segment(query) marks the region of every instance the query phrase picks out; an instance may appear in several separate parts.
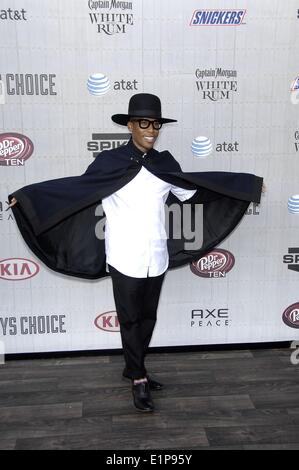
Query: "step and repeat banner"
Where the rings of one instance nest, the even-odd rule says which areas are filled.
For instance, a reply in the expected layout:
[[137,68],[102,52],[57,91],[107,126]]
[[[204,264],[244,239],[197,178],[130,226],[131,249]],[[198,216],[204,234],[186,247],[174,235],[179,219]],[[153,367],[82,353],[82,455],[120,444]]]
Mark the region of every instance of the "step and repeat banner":
[[264,177],[267,190],[259,204],[252,204],[237,229],[217,248],[191,265],[168,271],[163,287],[152,346],[171,346],[299,340],[299,26],[299,0],[259,0],[135,0],[131,1],[63,0],[2,0],[0,8],[0,286],[0,343],[6,353],[85,350],[121,348],[121,343],[110,278],[92,281],[64,276],[49,270],[29,249],[21,237],[11,211],[7,209],[7,194],[23,186],[45,180],[82,174],[100,151],[122,145],[129,140],[128,130],[111,122],[111,114],[126,113],[129,99],[136,92],[156,93],[161,99],[163,115],[179,121],[162,127],[156,149],[170,151],[186,171],[225,171],[253,173]]

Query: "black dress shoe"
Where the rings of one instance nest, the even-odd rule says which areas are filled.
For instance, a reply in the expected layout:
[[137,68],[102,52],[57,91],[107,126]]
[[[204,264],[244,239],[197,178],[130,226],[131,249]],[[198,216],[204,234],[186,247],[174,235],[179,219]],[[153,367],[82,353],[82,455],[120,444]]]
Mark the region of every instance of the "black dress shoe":
[[154,411],[154,406],[153,402],[151,398],[149,386],[148,382],[141,382],[136,384],[135,385],[133,381],[132,386],[132,391],[134,403],[135,408],[139,411],[146,412],[150,412]]
[[152,379],[148,376],[147,375],[148,384],[149,382],[149,387],[151,391],[158,391],[163,389],[163,384]]

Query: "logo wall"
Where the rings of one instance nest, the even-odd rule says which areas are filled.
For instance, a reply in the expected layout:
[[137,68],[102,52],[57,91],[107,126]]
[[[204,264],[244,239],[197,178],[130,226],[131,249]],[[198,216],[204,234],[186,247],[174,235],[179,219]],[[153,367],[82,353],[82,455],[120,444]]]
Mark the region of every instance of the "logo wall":
[[[90,75],[87,81],[87,88],[90,94],[94,96],[102,96],[109,92],[111,85],[110,79],[103,73],[100,72]],[[130,80],[121,79],[114,82],[113,85],[113,91],[138,91],[138,82],[136,79]]]
[[217,249],[210,252],[205,256],[201,258],[197,261],[193,261],[190,266],[191,271],[196,275],[201,277],[208,278],[213,278],[226,277],[226,275],[233,267],[235,263],[235,259],[233,254],[226,250],[221,249]]
[[0,92],[4,95],[5,91],[7,95],[11,95],[24,96],[28,95],[31,96],[35,95],[36,96],[40,95],[43,96],[53,96],[57,95],[55,88],[55,82],[56,74],[33,74],[29,73],[25,74],[19,73],[15,74],[11,73],[5,74],[0,74],[0,85],[1,83]]
[[245,214],[248,215],[253,215],[255,216],[260,215],[260,204],[258,203],[251,203],[247,210]]
[[133,8],[133,2],[119,1],[114,0],[106,1],[100,1],[88,0],[89,18],[91,23],[97,32],[98,33],[110,36],[117,34],[124,34],[128,32],[128,28],[134,25],[134,17],[132,12]]
[[295,91],[299,90],[299,76],[295,78],[292,82],[291,87],[291,91]]
[[66,324],[65,326],[66,319],[66,315],[32,315],[28,316],[22,314],[17,317],[0,317],[0,335],[3,336],[30,335],[59,334],[67,333]]
[[289,248],[288,250],[288,254],[284,255],[283,259],[283,263],[288,264],[288,269],[292,270],[293,271],[299,272],[299,248]]
[[[208,137],[204,136],[199,136],[194,138],[191,145],[191,150],[194,157],[204,158],[208,156],[212,153],[213,149],[213,145],[211,141]],[[239,143],[236,141],[233,143],[224,142],[215,144],[215,152],[220,153],[239,153]]]
[[206,9],[194,10],[190,23],[190,26],[237,26],[243,24],[243,20],[246,14],[246,10],[241,10],[225,9],[220,10]]
[[26,12],[27,13],[23,8],[20,10],[13,10],[10,8],[6,9],[7,10],[4,9],[0,10],[0,20],[5,20],[18,21],[22,20],[27,21],[27,19],[25,16]]
[[229,309],[225,308],[200,308],[198,309],[193,309],[191,312],[191,321],[190,325],[192,328],[197,327],[226,327],[230,326]]
[[99,152],[106,150],[114,149],[127,144],[131,136],[131,133],[109,133],[105,134],[99,133],[93,133],[92,136],[92,141],[87,142],[87,150],[93,152],[93,157],[96,158]]
[[209,100],[213,102],[223,100],[228,100],[232,98],[233,94],[237,92],[237,70],[229,70],[221,68],[209,69],[201,69],[197,68],[195,72],[196,79],[196,87],[198,92],[203,100]]
[[0,260],[0,278],[4,280],[16,281],[25,280],[33,277],[38,274],[39,270],[39,265],[35,262],[31,260],[22,258],[10,258],[6,259]]
[[289,306],[283,313],[282,318],[284,323],[288,326],[292,328],[299,328],[299,302],[298,302]]
[[199,136],[192,140],[192,142],[191,149],[194,156],[197,157],[203,158],[211,154],[212,153],[213,147],[211,142],[209,138],[204,136]]
[[108,77],[107,77],[102,73],[97,73],[93,74],[88,78],[87,85],[88,90],[92,95],[99,96],[106,94],[109,91],[110,87],[110,81]]
[[5,133],[0,135],[0,166],[23,166],[26,160],[30,158],[33,152],[34,148],[32,141],[28,137],[21,134],[15,133]]
[[94,322],[95,326],[99,329],[109,332],[118,332],[120,331],[118,318],[117,315],[116,311],[109,311],[101,314],[97,316]]
[[288,200],[288,209],[289,213],[294,214],[299,214],[299,194],[295,194],[295,195],[290,196]]
[[299,103],[299,76],[298,76],[292,81],[290,89],[290,99],[291,103],[295,105]]

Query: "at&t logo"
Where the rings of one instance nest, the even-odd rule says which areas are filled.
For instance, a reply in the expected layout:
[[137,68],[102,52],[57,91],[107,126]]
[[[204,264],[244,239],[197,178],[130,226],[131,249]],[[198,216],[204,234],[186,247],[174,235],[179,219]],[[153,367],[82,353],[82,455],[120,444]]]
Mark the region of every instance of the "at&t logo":
[[213,148],[212,144],[209,138],[204,136],[199,136],[194,139],[193,139],[191,147],[192,152],[195,157],[199,157],[203,158],[211,154],[213,149]]
[[87,88],[90,94],[94,96],[103,96],[110,91],[111,86],[114,91],[138,91],[138,81],[135,79],[131,80],[127,80],[123,79],[111,83],[109,78],[105,74],[101,73],[95,73],[90,75],[87,81]]

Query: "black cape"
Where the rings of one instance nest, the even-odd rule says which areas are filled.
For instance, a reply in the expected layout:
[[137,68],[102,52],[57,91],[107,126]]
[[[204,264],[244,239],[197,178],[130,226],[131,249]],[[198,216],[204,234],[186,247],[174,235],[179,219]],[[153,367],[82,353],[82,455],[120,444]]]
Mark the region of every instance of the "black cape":
[[61,178],[28,185],[9,194],[9,202],[14,197],[19,201],[12,208],[19,229],[25,241],[34,254],[50,268],[55,271],[66,275],[89,279],[96,279],[110,275],[106,270],[105,241],[96,237],[95,224],[100,221],[104,222],[105,215],[99,216],[99,205],[102,199],[117,191],[135,177],[143,165],[150,172],[164,181],[186,189],[197,189],[196,195],[182,203],[170,192],[166,204],[190,204],[191,213],[194,217],[196,204],[203,203],[203,245],[195,250],[185,250],[185,238],[176,239],[169,236],[168,242],[169,260],[169,268],[180,266],[199,258],[221,242],[237,225],[245,213],[251,201],[259,204],[263,179],[254,175],[246,173],[218,172],[182,172],[179,164],[168,151],[159,152],[154,149],[150,150],[144,159],[142,153],[131,141],[127,145],[100,153],[82,175]]

